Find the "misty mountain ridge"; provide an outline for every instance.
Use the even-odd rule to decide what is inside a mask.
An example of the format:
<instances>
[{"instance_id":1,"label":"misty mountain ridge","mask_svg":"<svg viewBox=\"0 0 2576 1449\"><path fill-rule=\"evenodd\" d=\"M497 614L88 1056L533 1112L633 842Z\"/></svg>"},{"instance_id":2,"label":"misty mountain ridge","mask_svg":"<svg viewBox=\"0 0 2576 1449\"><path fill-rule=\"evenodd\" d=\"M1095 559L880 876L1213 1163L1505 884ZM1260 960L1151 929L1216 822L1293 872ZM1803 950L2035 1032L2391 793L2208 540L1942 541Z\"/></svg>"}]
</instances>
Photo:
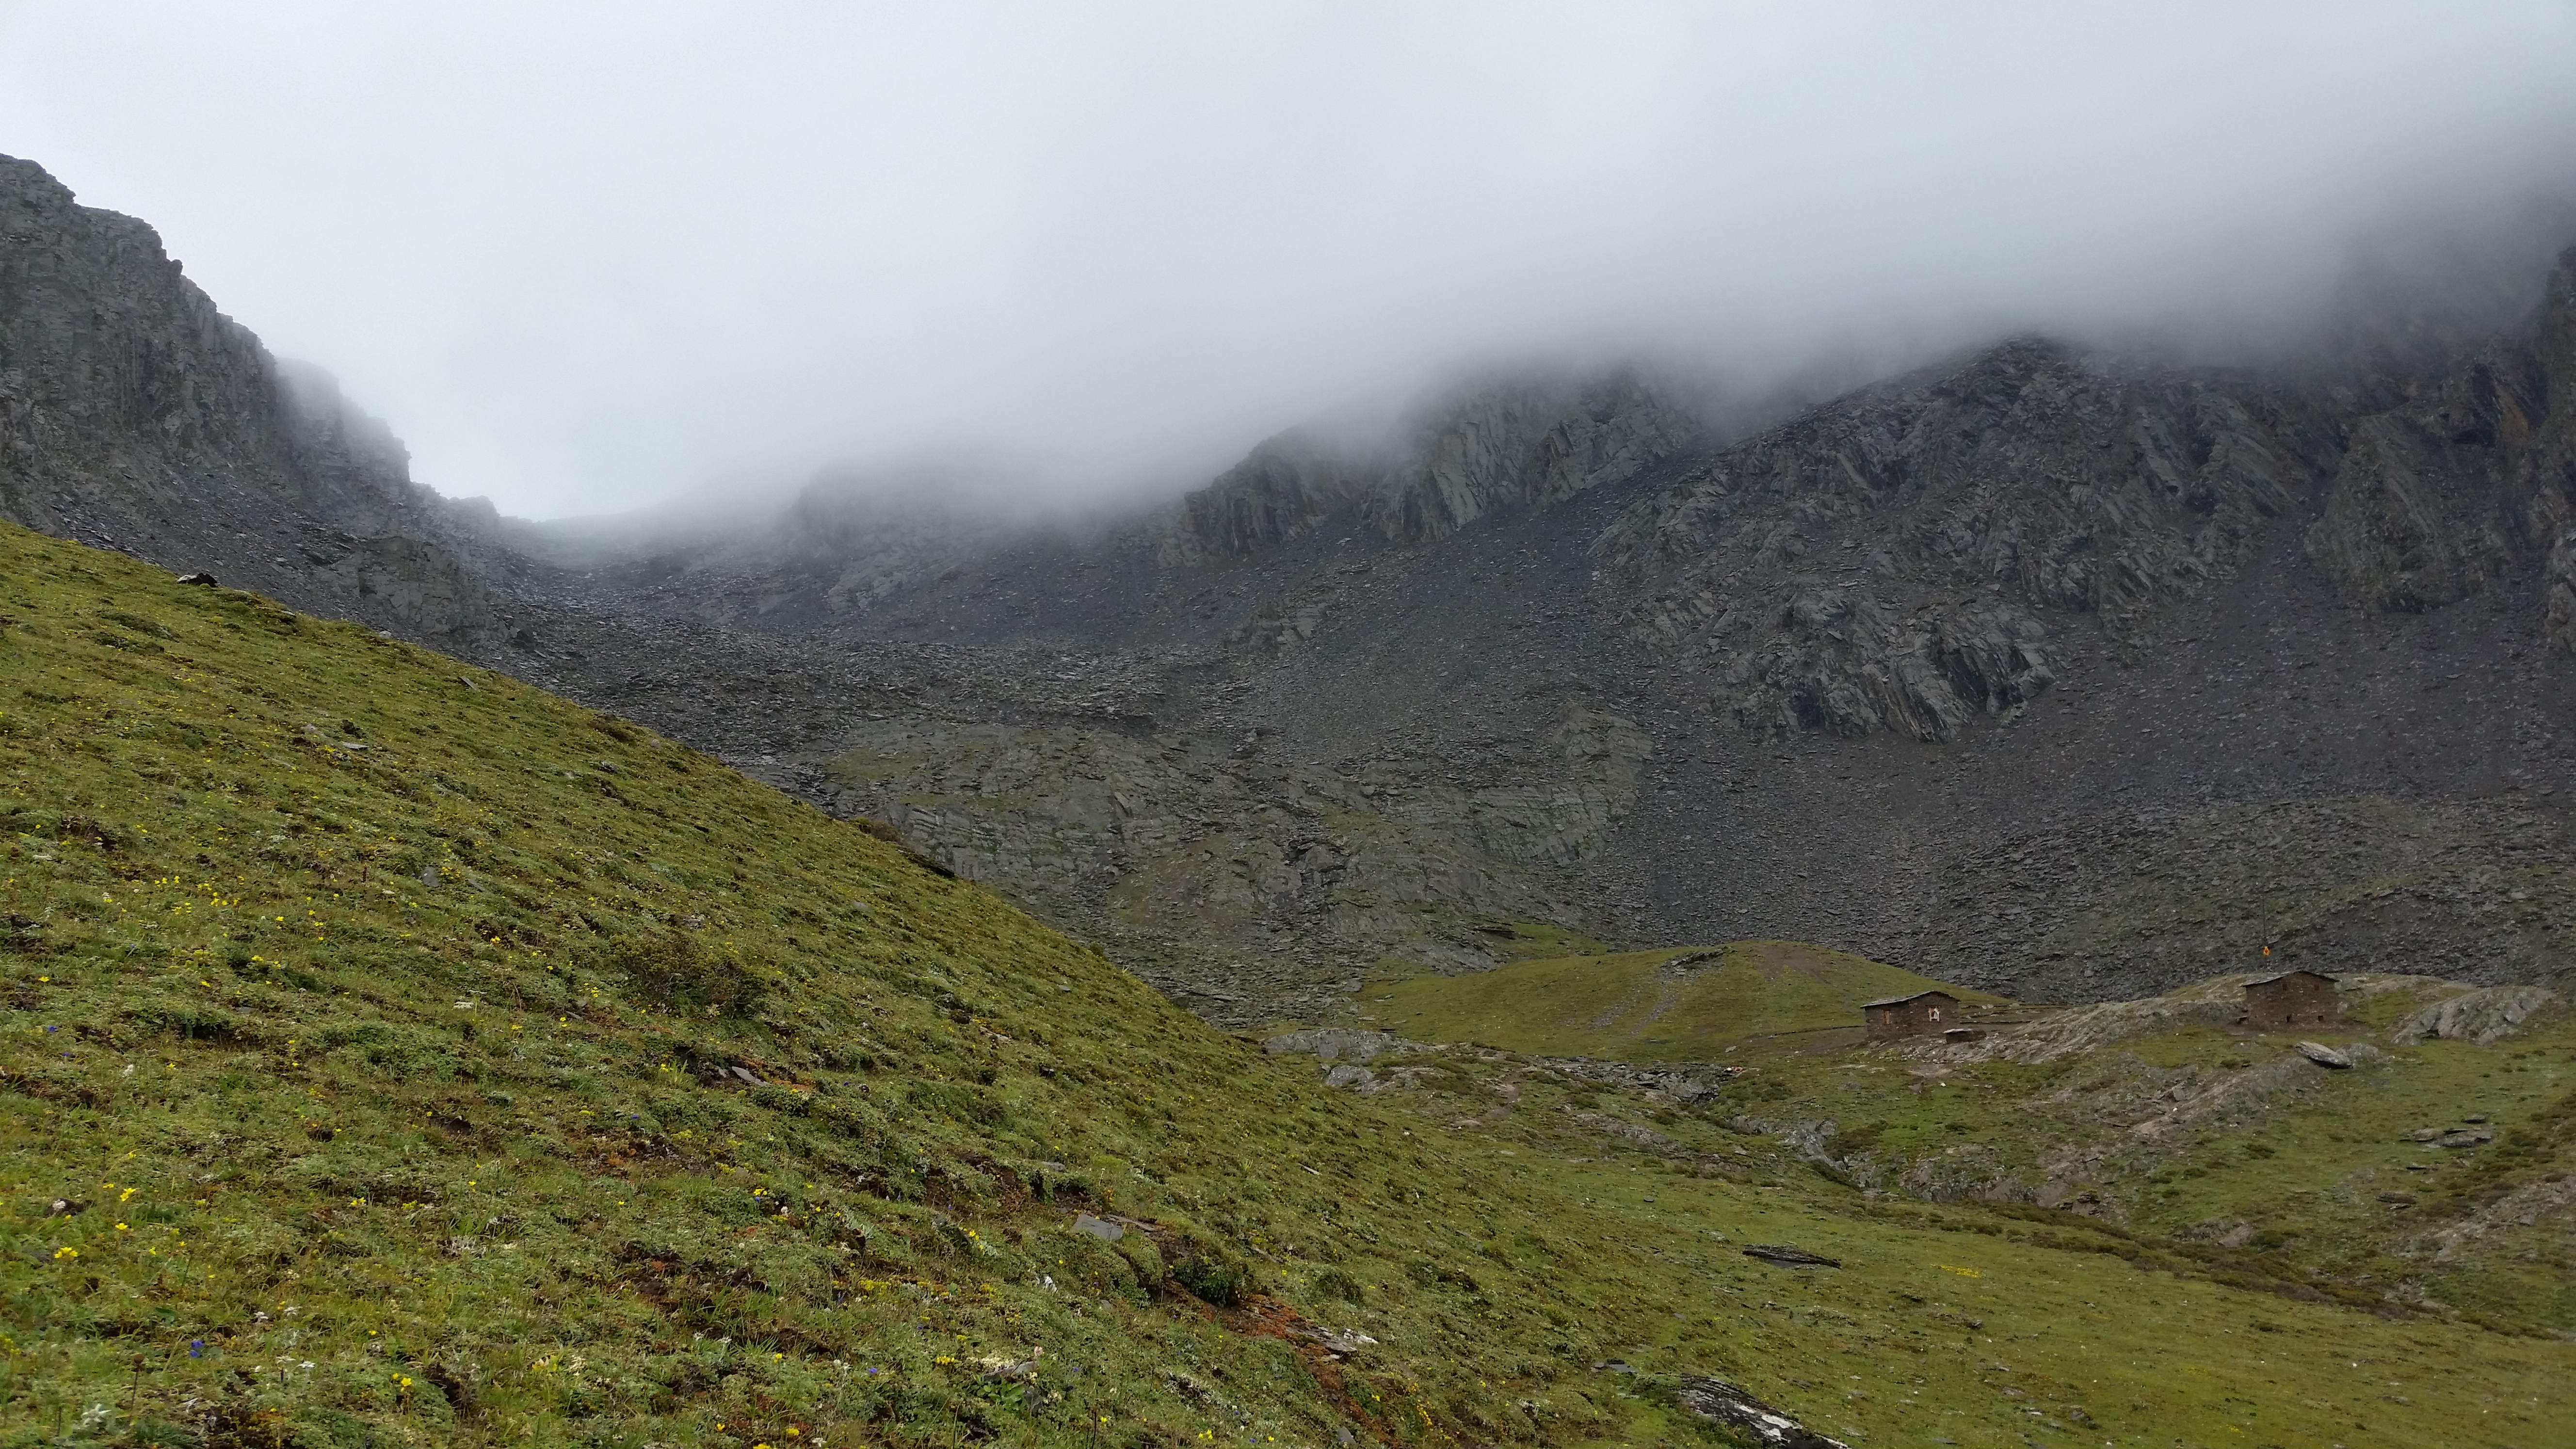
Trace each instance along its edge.
<instances>
[{"instance_id":1,"label":"misty mountain ridge","mask_svg":"<svg viewBox=\"0 0 2576 1449\"><path fill-rule=\"evenodd\" d=\"M491 560L472 560L475 514L410 481L407 454L388 426L354 406L320 368L279 361L181 273L143 222L85 206L32 162L0 157L0 433L0 512L26 526L155 558L185 558L252 586L435 641L475 638L488 619L488 578L506 569Z\"/></svg>"},{"instance_id":2,"label":"misty mountain ridge","mask_svg":"<svg viewBox=\"0 0 2576 1449\"><path fill-rule=\"evenodd\" d=\"M1597 483L1627 477L1679 447L1719 430L1738 431L1751 408L1719 401L1704 384L1654 381L1654 364L1627 361L1582 373L1528 366L1483 372L1427 389L1398 410L1352 407L1300 423L1254 445L1242 461L1212 481L1157 501L1133 487L1117 492L1054 483L1041 465L997 452L964 448L827 467L772 506L730 507L684 498L655 510L591 519L512 524L564 556L597 566L671 554L756 560L766 553L810 557L883 548L888 534L1067 534L1097 542L1114 535L1148 538L1168 565L1244 553L1335 523L1397 541L1422 542L1453 532L1498 508L1544 506Z\"/></svg>"},{"instance_id":3,"label":"misty mountain ridge","mask_svg":"<svg viewBox=\"0 0 2576 1449\"><path fill-rule=\"evenodd\" d=\"M2231 366L2026 336L1972 349L1804 407L1709 399L1638 366L1482 379L1425 394L1384 431L1292 427L1180 500L1049 521L987 508L953 478L932 497L843 473L693 536L494 521L412 485L388 433L315 399L183 279L139 223L82 208L31 165L2 172L7 516L408 634L659 727L837 811L885 819L954 868L1013 893L1209 1016L1259 1021L1338 994L1379 962L1475 970L1530 935L1625 942L1810 937L1950 980L2078 1000L2160 991L2251 957L2511 981L2564 978L2576 956L2576 852L2562 816L2576 785L2568 652L2576 642L2576 261L2562 259L2498 328L2497 281L2528 260L2430 272L2280 358Z\"/></svg>"}]
</instances>

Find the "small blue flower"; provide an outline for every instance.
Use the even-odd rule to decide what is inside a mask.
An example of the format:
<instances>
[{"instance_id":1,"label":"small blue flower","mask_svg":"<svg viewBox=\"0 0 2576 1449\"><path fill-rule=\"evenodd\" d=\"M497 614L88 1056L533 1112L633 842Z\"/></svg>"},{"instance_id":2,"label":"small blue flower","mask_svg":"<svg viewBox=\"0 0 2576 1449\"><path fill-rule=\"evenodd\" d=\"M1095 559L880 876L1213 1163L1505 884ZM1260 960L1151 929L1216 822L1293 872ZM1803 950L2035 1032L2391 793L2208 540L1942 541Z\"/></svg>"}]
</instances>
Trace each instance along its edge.
<instances>
[{"instance_id":1,"label":"small blue flower","mask_svg":"<svg viewBox=\"0 0 2576 1449\"><path fill-rule=\"evenodd\" d=\"M203 1358L204 1340L200 1338L189 1340L189 1350L191 1358Z\"/></svg>"}]
</instances>

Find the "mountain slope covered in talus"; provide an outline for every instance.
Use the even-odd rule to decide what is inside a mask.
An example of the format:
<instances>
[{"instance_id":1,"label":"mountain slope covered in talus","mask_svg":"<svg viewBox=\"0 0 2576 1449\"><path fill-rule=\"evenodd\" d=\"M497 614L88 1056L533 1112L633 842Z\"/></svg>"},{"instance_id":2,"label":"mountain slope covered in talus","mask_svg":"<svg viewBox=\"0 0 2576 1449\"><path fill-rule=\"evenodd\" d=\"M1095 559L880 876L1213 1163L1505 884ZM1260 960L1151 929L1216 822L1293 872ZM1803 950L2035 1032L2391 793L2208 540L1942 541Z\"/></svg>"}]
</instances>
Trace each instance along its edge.
<instances>
[{"instance_id":1,"label":"mountain slope covered in talus","mask_svg":"<svg viewBox=\"0 0 2576 1449\"><path fill-rule=\"evenodd\" d=\"M1645 369L1492 378L1427 396L1382 434L1323 424L1276 437L1209 485L1168 505L1051 523L905 499L836 474L778 518L723 537L598 543L467 525L461 512L362 518L252 443L295 436L290 409L179 453L108 372L49 364L47 403L13 380L12 419L42 418L52 444L12 443L11 478L58 478L35 525L70 534L133 490L101 457L193 458L240 482L240 506L446 560L484 601L462 634L382 615L342 562L296 561L247 577L293 603L382 622L667 731L834 810L887 820L940 858L1085 934L1199 1012L1234 1021L1314 1014L1363 977L1683 939L1804 938L2023 996L2104 999L2160 990L2253 960L2501 980L2563 978L2576 960L2575 740L2576 261L2410 292L2361 289L2357 321L2239 367L2042 338L2012 338L1784 415L1749 400L1683 403ZM196 312L119 304L185 287L133 225L84 214L7 235L9 275L46 275L53 330L106 357L180 355L209 324ZM174 568L230 557L183 519L117 541ZM2519 296L2511 321L2447 296Z\"/></svg>"},{"instance_id":2,"label":"mountain slope covered in talus","mask_svg":"<svg viewBox=\"0 0 2576 1449\"><path fill-rule=\"evenodd\" d=\"M768 716L783 778L903 824L979 872L1113 939L1123 930L1231 948L1157 979L1233 991L1306 953L1315 981L1381 953L1444 970L1512 954L1533 925L1631 941L1794 933L2027 994L2097 997L2171 986L2251 957L2519 978L2559 975L2569 963L2567 589L2570 267L2557 267L2521 330L2441 350L2344 349L2260 369L2190 367L2025 338L1870 387L1736 440L1681 447L1629 476L1421 542L1388 537L1360 506L1196 564L1104 569L1077 543L986 551L903 593L890 616L800 617L779 638L954 639L947 678L988 678L981 705L861 695L843 713L781 701ZM654 603L685 609L694 584L661 582ZM1066 623L1114 613L1078 651ZM1269 486L1239 470L1208 493Z\"/></svg>"}]
</instances>

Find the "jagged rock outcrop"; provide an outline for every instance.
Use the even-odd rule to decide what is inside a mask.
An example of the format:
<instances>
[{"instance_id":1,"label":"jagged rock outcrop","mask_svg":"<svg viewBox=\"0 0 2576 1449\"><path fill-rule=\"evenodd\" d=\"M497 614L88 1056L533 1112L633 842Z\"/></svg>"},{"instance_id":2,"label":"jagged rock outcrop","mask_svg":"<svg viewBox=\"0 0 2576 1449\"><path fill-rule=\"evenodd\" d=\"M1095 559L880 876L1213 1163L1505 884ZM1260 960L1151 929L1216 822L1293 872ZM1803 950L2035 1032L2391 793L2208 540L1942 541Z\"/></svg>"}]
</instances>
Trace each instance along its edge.
<instances>
[{"instance_id":1,"label":"jagged rock outcrop","mask_svg":"<svg viewBox=\"0 0 2576 1449\"><path fill-rule=\"evenodd\" d=\"M2545 636L2567 650L2566 539L2576 516L2576 247L2561 255L2528 325L2516 337L2478 345L2430 376L2407 379L2395 404L2352 425L2322 515L2306 536L2308 553L2346 596L2370 609L2414 612L2513 587L2533 561L2543 561L2542 608Z\"/></svg>"},{"instance_id":2,"label":"jagged rock outcrop","mask_svg":"<svg viewBox=\"0 0 2576 1449\"><path fill-rule=\"evenodd\" d=\"M1257 446L1243 462L1182 501L1167 554L1181 559L1248 555L1331 524L1410 544L1438 540L1496 511L1547 506L1603 484L1628 480L1706 432L1706 424L1632 367L1586 378L1530 376L1486 379L1417 402L1386 440L1356 441L1319 426L1290 430Z\"/></svg>"},{"instance_id":3,"label":"jagged rock outcrop","mask_svg":"<svg viewBox=\"0 0 2576 1449\"><path fill-rule=\"evenodd\" d=\"M2563 654L2576 653L2576 529L2562 534L2554 541L2547 559L2543 579L2543 635L2550 647Z\"/></svg>"},{"instance_id":4,"label":"jagged rock outcrop","mask_svg":"<svg viewBox=\"0 0 2576 1449\"><path fill-rule=\"evenodd\" d=\"M2405 1018L2391 1033L2391 1040L2401 1045L2432 1038L2471 1041L2478 1045L2489 1045L2513 1033L2529 1016L2561 1000L2557 994L2541 987L2526 985L2488 987L2465 992L2425 1007Z\"/></svg>"},{"instance_id":5,"label":"jagged rock outcrop","mask_svg":"<svg viewBox=\"0 0 2576 1449\"><path fill-rule=\"evenodd\" d=\"M2042 621L2008 604L1926 602L1905 615L1893 614L1875 593L1853 589L1804 590L1790 597L1761 643L1728 656L1721 675L1733 721L1749 732L1776 738L1811 732L1858 738L1884 728L1924 740L1951 740L1972 718L2015 710L2053 684L2060 661Z\"/></svg>"},{"instance_id":6,"label":"jagged rock outcrop","mask_svg":"<svg viewBox=\"0 0 2576 1449\"><path fill-rule=\"evenodd\" d=\"M1310 427L1290 430L1257 444L1242 462L1183 500L1166 553L1178 559L1245 555L1316 529L1328 520L1354 513L1379 490L1387 467L1364 448Z\"/></svg>"},{"instance_id":7,"label":"jagged rock outcrop","mask_svg":"<svg viewBox=\"0 0 2576 1449\"><path fill-rule=\"evenodd\" d=\"M2524 453L2525 491L2530 499L2525 527L2547 543L2543 596L2546 639L2560 653L2576 653L2576 247L2569 248L2550 277L2538 313L2534 351L2547 408Z\"/></svg>"},{"instance_id":8,"label":"jagged rock outcrop","mask_svg":"<svg viewBox=\"0 0 2576 1449\"><path fill-rule=\"evenodd\" d=\"M345 614L453 647L488 635L495 623L485 569L474 563L442 499L408 480L406 453L385 424L357 410L319 370L279 361L185 277L147 224L76 203L71 192L31 162L0 157L0 518L242 583L319 612Z\"/></svg>"},{"instance_id":9,"label":"jagged rock outcrop","mask_svg":"<svg viewBox=\"0 0 2576 1449\"><path fill-rule=\"evenodd\" d=\"M2540 625L2557 648L2576 647L2576 360L2576 250L2552 274L2543 303L2523 333L2412 367L2318 380L2158 365L2024 339L1849 396L1719 451L1613 523L1594 548L1640 590L1626 621L1642 640L1693 663L1711 682L1711 711L1756 734L1892 732L1951 740L1970 718L2008 713L2050 686L2062 670L2054 637L2084 614L2115 639L2138 642L2158 609L2206 594L2234 577L2275 521L2306 516L2304 551L2342 597L2375 612L2421 612L2522 585L2540 567Z\"/></svg>"},{"instance_id":10,"label":"jagged rock outcrop","mask_svg":"<svg viewBox=\"0 0 2576 1449\"><path fill-rule=\"evenodd\" d=\"M1868 573L1950 587L1993 588L2036 607L2119 620L2145 605L2233 568L2248 537L2307 483L2307 410L2240 377L2154 368L2030 338L1840 400L1723 451L1611 527L1597 547L1603 558L1647 578L1674 575L1668 589L1686 599L1715 594L1729 563L1767 575Z\"/></svg>"},{"instance_id":11,"label":"jagged rock outcrop","mask_svg":"<svg viewBox=\"0 0 2576 1449\"><path fill-rule=\"evenodd\" d=\"M1841 400L1725 449L1619 519L1593 546L1642 593L1627 622L1661 650L1692 657L1718 684L1713 708L1754 733L1895 731L1924 739L1951 739L1967 720L2022 705L2055 681L2058 657L2039 611L2094 615L2116 632L2159 601L2187 595L2235 571L2259 530L2308 488L2316 424L2302 408L2238 378L2142 367L2026 339Z\"/></svg>"},{"instance_id":12,"label":"jagged rock outcrop","mask_svg":"<svg viewBox=\"0 0 2576 1449\"><path fill-rule=\"evenodd\" d=\"M2480 358L2408 408L2363 419L2353 428L2329 489L2323 515L2306 535L2308 554L2345 595L2369 609L2414 612L2453 603L2499 586L2528 548L2523 518L2545 519L2552 510L2532 511L2532 499L2517 498L2517 453L2530 441L2534 420L2547 416L2546 383L2528 357L2508 353Z\"/></svg>"}]
</instances>

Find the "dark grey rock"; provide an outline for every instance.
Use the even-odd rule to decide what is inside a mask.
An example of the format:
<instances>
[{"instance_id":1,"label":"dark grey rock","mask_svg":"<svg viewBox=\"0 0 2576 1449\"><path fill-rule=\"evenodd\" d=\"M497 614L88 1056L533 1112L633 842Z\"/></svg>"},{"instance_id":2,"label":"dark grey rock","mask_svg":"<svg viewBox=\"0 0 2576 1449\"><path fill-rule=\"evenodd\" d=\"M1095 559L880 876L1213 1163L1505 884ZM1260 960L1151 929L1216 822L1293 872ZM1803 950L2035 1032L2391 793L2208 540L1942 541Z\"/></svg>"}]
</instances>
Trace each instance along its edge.
<instances>
[{"instance_id":1,"label":"dark grey rock","mask_svg":"<svg viewBox=\"0 0 2576 1449\"><path fill-rule=\"evenodd\" d=\"M1379 1086L1377 1074L1369 1068L1349 1063L1333 1065L1323 1073L1322 1081L1327 1088L1352 1089L1367 1092Z\"/></svg>"},{"instance_id":2,"label":"dark grey rock","mask_svg":"<svg viewBox=\"0 0 2576 1449\"><path fill-rule=\"evenodd\" d=\"M0 519L168 562L214 559L241 584L316 612L348 616L452 647L474 643L493 622L489 579L443 498L409 481L407 455L386 424L357 410L319 369L276 359L184 276L144 222L76 204L71 192L31 162L0 156Z\"/></svg>"},{"instance_id":3,"label":"dark grey rock","mask_svg":"<svg viewBox=\"0 0 2576 1449\"><path fill-rule=\"evenodd\" d=\"M2301 1041L2293 1048L2299 1056L2321 1067L2337 1070L2349 1070L2355 1065L2354 1059L2345 1053L2313 1041Z\"/></svg>"},{"instance_id":4,"label":"dark grey rock","mask_svg":"<svg viewBox=\"0 0 2576 1449\"><path fill-rule=\"evenodd\" d=\"M1815 1433L1747 1392L1722 1380L1701 1376L1685 1376L1675 1396L1684 1409L1698 1418L1749 1434L1754 1442L1770 1449L1849 1449L1843 1442Z\"/></svg>"},{"instance_id":5,"label":"dark grey rock","mask_svg":"<svg viewBox=\"0 0 2576 1449\"><path fill-rule=\"evenodd\" d=\"M2559 1001L2556 993L2537 986L2500 986L2471 991L2431 1005L2411 1014L2392 1031L2392 1040L2402 1045L2430 1038L2467 1040L2487 1046L2514 1032L2532 1014Z\"/></svg>"},{"instance_id":6,"label":"dark grey rock","mask_svg":"<svg viewBox=\"0 0 2576 1449\"><path fill-rule=\"evenodd\" d=\"M1791 1245L1777 1244L1755 1244L1742 1249L1743 1255L1782 1266L1801 1267L1813 1266L1839 1268L1842 1264L1840 1260L1810 1252Z\"/></svg>"},{"instance_id":7,"label":"dark grey rock","mask_svg":"<svg viewBox=\"0 0 2576 1449\"><path fill-rule=\"evenodd\" d=\"M1314 1029L1271 1036L1262 1045L1270 1055L1314 1055L1327 1062L1339 1060L1354 1063L1365 1063L1398 1047L1397 1039L1387 1032L1346 1029Z\"/></svg>"}]
</instances>

